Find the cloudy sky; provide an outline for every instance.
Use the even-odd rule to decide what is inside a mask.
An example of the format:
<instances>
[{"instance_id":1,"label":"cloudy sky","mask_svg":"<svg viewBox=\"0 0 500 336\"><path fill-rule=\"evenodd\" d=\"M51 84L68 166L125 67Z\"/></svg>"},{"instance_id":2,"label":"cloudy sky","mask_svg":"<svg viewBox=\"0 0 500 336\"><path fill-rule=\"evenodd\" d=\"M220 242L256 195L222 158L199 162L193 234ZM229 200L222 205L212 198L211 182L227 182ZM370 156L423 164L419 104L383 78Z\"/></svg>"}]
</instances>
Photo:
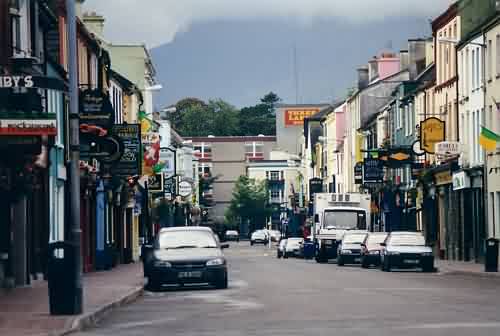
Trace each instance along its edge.
<instances>
[{"instance_id":1,"label":"cloudy sky","mask_svg":"<svg viewBox=\"0 0 500 336\"><path fill-rule=\"evenodd\" d=\"M84 11L96 11L106 17L107 21L105 33L106 38L115 42L132 42L143 41L151 48L170 42L174 39L177 33L188 30L192 24L222 19L227 20L245 20L259 18L294 20L307 25L317 18L337 18L357 22L378 21L397 16L431 16L444 9L453 1L449 0L85 0Z\"/></svg>"}]
</instances>

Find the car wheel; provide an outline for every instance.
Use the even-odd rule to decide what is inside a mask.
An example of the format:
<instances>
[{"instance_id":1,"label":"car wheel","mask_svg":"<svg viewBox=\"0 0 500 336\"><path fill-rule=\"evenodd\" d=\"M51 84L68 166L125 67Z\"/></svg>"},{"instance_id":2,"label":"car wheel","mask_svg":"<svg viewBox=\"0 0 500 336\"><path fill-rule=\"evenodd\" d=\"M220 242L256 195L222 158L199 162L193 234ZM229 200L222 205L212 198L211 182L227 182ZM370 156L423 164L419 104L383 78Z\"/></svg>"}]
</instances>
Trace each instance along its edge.
<instances>
[{"instance_id":1,"label":"car wheel","mask_svg":"<svg viewBox=\"0 0 500 336\"><path fill-rule=\"evenodd\" d=\"M340 256L338 256L337 261L337 265L340 266L344 266L345 264L345 263L342 257Z\"/></svg>"},{"instance_id":2,"label":"car wheel","mask_svg":"<svg viewBox=\"0 0 500 336\"><path fill-rule=\"evenodd\" d=\"M226 272L223 279L216 282L215 284L215 288L218 289L227 289L228 287L228 277Z\"/></svg>"},{"instance_id":3,"label":"car wheel","mask_svg":"<svg viewBox=\"0 0 500 336\"><path fill-rule=\"evenodd\" d=\"M252 241L250 241L250 245L253 246L254 244L254 242Z\"/></svg>"},{"instance_id":4,"label":"car wheel","mask_svg":"<svg viewBox=\"0 0 500 336\"><path fill-rule=\"evenodd\" d=\"M382 266L382 270L386 272L390 272L391 270L391 265L388 259L389 258L385 258L383 263Z\"/></svg>"},{"instance_id":5,"label":"car wheel","mask_svg":"<svg viewBox=\"0 0 500 336\"><path fill-rule=\"evenodd\" d=\"M370 265L366 262L365 258L362 258L361 265L362 268L368 268L369 266Z\"/></svg>"},{"instance_id":6,"label":"car wheel","mask_svg":"<svg viewBox=\"0 0 500 336\"><path fill-rule=\"evenodd\" d=\"M153 292L156 292L161 290L161 286L162 287L160 282L154 279L152 279L148 278L147 287L146 285L146 290Z\"/></svg>"},{"instance_id":7,"label":"car wheel","mask_svg":"<svg viewBox=\"0 0 500 336\"><path fill-rule=\"evenodd\" d=\"M277 257L279 260L282 256L280 252L277 253Z\"/></svg>"},{"instance_id":8,"label":"car wheel","mask_svg":"<svg viewBox=\"0 0 500 336\"><path fill-rule=\"evenodd\" d=\"M285 252L283 256L285 258L289 258L289 253Z\"/></svg>"},{"instance_id":9,"label":"car wheel","mask_svg":"<svg viewBox=\"0 0 500 336\"><path fill-rule=\"evenodd\" d=\"M239 238L235 240L238 242L241 240Z\"/></svg>"}]
</instances>

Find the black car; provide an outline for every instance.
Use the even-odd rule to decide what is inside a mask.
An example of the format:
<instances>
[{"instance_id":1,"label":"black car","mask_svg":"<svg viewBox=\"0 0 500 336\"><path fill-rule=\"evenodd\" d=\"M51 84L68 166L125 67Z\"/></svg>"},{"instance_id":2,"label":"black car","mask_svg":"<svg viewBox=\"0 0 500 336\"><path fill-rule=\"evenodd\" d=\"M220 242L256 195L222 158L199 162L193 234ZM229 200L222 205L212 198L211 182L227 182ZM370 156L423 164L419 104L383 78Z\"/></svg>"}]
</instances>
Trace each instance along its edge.
<instances>
[{"instance_id":1,"label":"black car","mask_svg":"<svg viewBox=\"0 0 500 336\"><path fill-rule=\"evenodd\" d=\"M426 272L430 272L434 271L434 258L432 248L426 245L423 234L416 232L392 232L381 245L383 248L381 252L381 267L383 271L391 271L392 268L419 268Z\"/></svg>"},{"instance_id":2,"label":"black car","mask_svg":"<svg viewBox=\"0 0 500 336\"><path fill-rule=\"evenodd\" d=\"M160 289L163 284L208 284L220 289L224 289L228 287L227 263L222 252L222 248L227 248L229 244L221 244L211 229L204 227L177 227L161 229L156 238L153 246L146 246L143 262L145 275L148 279L148 287L153 290Z\"/></svg>"}]
</instances>

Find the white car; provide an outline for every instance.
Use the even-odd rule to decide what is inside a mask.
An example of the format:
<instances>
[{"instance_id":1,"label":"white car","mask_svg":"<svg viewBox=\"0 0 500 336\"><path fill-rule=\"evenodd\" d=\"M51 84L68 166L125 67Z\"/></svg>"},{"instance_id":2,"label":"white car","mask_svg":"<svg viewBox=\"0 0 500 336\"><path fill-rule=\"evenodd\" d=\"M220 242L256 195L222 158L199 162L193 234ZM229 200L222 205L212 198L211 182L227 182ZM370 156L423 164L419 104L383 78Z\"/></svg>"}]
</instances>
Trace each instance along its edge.
<instances>
[{"instance_id":1,"label":"white car","mask_svg":"<svg viewBox=\"0 0 500 336\"><path fill-rule=\"evenodd\" d=\"M277 230L268 230L267 232L273 242L277 242L279 241L281 236L281 232Z\"/></svg>"},{"instance_id":2,"label":"white car","mask_svg":"<svg viewBox=\"0 0 500 336\"><path fill-rule=\"evenodd\" d=\"M280 258L284 256L285 252L285 248L287 241L287 239L281 239L279 243L277 249L277 258Z\"/></svg>"},{"instance_id":3,"label":"white car","mask_svg":"<svg viewBox=\"0 0 500 336\"><path fill-rule=\"evenodd\" d=\"M254 232L253 232L250 239L250 244L252 245L260 243L261 244L267 244L269 240L269 237L267 233L263 230L258 230Z\"/></svg>"},{"instance_id":4,"label":"white car","mask_svg":"<svg viewBox=\"0 0 500 336\"><path fill-rule=\"evenodd\" d=\"M226 241L227 240L235 241L239 242L239 235L238 231L234 230L227 230L225 234Z\"/></svg>"},{"instance_id":5,"label":"white car","mask_svg":"<svg viewBox=\"0 0 500 336\"><path fill-rule=\"evenodd\" d=\"M301 254L301 246L303 243L303 238L288 238L286 243L285 248L284 258L288 258L290 256L300 256Z\"/></svg>"}]
</instances>

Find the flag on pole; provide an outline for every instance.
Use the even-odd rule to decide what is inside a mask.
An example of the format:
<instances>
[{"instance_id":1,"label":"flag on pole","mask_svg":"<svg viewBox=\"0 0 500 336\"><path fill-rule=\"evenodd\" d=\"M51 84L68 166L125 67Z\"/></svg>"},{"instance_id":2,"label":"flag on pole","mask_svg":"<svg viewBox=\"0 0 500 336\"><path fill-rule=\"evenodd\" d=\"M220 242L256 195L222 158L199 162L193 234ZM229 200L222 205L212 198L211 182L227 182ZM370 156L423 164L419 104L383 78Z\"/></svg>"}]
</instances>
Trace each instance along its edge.
<instances>
[{"instance_id":1,"label":"flag on pole","mask_svg":"<svg viewBox=\"0 0 500 336\"><path fill-rule=\"evenodd\" d=\"M498 142L500 142L500 135L497 134L483 126L481 126L481 130L479 142L482 147L486 150L491 151L495 150Z\"/></svg>"}]
</instances>

